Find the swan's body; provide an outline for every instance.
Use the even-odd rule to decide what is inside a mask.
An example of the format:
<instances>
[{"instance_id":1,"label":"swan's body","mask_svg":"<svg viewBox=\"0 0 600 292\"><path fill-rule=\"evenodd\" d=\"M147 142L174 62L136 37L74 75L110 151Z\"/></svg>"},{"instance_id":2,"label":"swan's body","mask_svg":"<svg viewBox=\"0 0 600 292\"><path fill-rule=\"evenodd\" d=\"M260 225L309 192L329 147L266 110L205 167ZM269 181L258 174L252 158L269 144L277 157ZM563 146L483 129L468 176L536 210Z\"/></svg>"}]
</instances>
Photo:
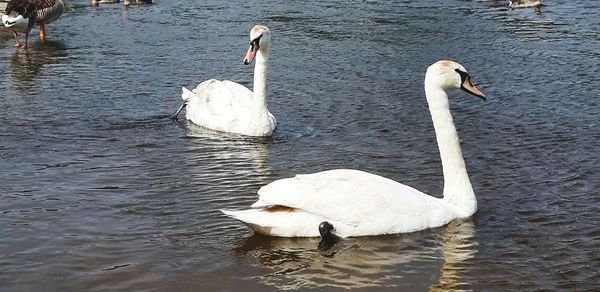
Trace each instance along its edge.
<instances>
[{"instance_id":1,"label":"swan's body","mask_svg":"<svg viewBox=\"0 0 600 292\"><path fill-rule=\"evenodd\" d=\"M268 53L270 38L270 32L267 27L257 25L250 31L250 47L244 61L245 65L255 60L253 92L244 86L228 80L220 81L213 79L202 82L192 91L182 87L182 97L187 108L186 113L186 119L200 126L219 131L254 136L270 136L276 127L276 118L268 111L266 100L266 80Z\"/></svg>"},{"instance_id":2,"label":"swan's body","mask_svg":"<svg viewBox=\"0 0 600 292\"><path fill-rule=\"evenodd\" d=\"M126 6L128 6L132 4L138 4L136 5L145 4L151 4L154 2L151 0L124 0L123 3Z\"/></svg>"},{"instance_id":3,"label":"swan's body","mask_svg":"<svg viewBox=\"0 0 600 292\"><path fill-rule=\"evenodd\" d=\"M252 209L238 211L222 210L225 214L242 222L258 233L269 235L287 237L319 237L319 224L325 221L333 225L333 234L343 237L376 235L411 232L445 225L454 219L468 217L476 212L477 204L461 152L457 133L453 123L445 90L452 88L461 88L482 98L486 97L471 82L466 70L460 64L450 61L439 61L428 68L425 80L425 90L438 142L443 167L444 181L444 189L443 198L432 197L413 188L374 174L356 170L338 169L278 180L263 187L258 191L259 200L252 205Z\"/></svg>"},{"instance_id":4,"label":"swan's body","mask_svg":"<svg viewBox=\"0 0 600 292\"><path fill-rule=\"evenodd\" d=\"M509 3L509 7L514 8L519 8L534 7L538 7L542 5L542 0L510 0Z\"/></svg>"},{"instance_id":5,"label":"swan's body","mask_svg":"<svg viewBox=\"0 0 600 292\"><path fill-rule=\"evenodd\" d=\"M110 4L117 3L121 0L92 0L92 5L97 6L95 5L102 4Z\"/></svg>"},{"instance_id":6,"label":"swan's body","mask_svg":"<svg viewBox=\"0 0 600 292\"><path fill-rule=\"evenodd\" d=\"M52 22L59 18L63 13L65 8L63 0L11 0L7 5L5 13L2 18L4 26L13 31L17 47L28 48L28 37L33 25L37 22L40 26L40 41L46 41L46 35L45 24ZM25 33L25 43L21 44L19 40L18 33Z\"/></svg>"},{"instance_id":7,"label":"swan's body","mask_svg":"<svg viewBox=\"0 0 600 292\"><path fill-rule=\"evenodd\" d=\"M128 6L132 4L152 4L153 1L151 0L124 0L123 3L124 6ZM121 1L119 0L92 0L92 5L96 6L100 4L107 4L117 3Z\"/></svg>"}]
</instances>

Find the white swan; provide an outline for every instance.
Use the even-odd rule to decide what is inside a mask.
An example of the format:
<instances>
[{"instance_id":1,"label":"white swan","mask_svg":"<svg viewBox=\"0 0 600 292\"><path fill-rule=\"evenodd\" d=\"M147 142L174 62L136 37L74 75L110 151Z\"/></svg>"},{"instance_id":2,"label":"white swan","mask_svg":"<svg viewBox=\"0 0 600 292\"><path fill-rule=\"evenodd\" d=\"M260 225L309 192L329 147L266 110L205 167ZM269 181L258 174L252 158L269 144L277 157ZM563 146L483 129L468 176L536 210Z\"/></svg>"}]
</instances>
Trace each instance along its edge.
<instances>
[{"instance_id":1,"label":"white swan","mask_svg":"<svg viewBox=\"0 0 600 292\"><path fill-rule=\"evenodd\" d=\"M536 7L540 7L542 4L542 0L510 0L509 3L509 7L512 8L519 8Z\"/></svg>"},{"instance_id":2,"label":"white swan","mask_svg":"<svg viewBox=\"0 0 600 292\"><path fill-rule=\"evenodd\" d=\"M342 237L405 233L444 225L457 218L469 217L476 212L477 206L476 199L467 172L461 151L458 136L450 113L447 89L460 88L483 99L485 95L472 84L469 76L463 66L453 61L439 61L428 68L425 78L425 92L433 122L443 167L444 183L443 198L435 198L410 187L377 175L357 170L338 169L277 180L263 187L258 191L259 199L246 211L220 210L225 214L242 222L258 233L275 236L288 237L319 237L319 225L323 222L329 222L333 227L332 233Z\"/></svg>"},{"instance_id":3,"label":"white swan","mask_svg":"<svg viewBox=\"0 0 600 292\"><path fill-rule=\"evenodd\" d=\"M172 118L176 119L179 112L187 105L186 114L186 119L200 126L219 131L241 134L251 136L270 136L276 127L276 118L268 111L266 99L266 87L267 65L271 35L267 26L255 25L250 32L250 46L243 62L247 65L255 59L254 79L253 92L244 86L228 80L222 81L213 79L202 82L192 91L182 87L182 96L184 103Z\"/></svg>"}]
</instances>

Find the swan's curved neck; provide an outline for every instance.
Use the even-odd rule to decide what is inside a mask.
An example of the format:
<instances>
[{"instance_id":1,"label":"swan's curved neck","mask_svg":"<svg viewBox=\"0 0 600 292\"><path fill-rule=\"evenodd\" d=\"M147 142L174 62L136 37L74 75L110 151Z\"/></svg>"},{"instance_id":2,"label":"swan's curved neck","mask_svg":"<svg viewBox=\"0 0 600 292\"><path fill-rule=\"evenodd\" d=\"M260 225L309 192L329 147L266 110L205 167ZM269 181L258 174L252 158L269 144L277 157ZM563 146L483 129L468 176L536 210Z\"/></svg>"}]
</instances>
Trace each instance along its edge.
<instances>
[{"instance_id":1,"label":"swan's curved neck","mask_svg":"<svg viewBox=\"0 0 600 292\"><path fill-rule=\"evenodd\" d=\"M255 57L254 79L253 82L253 98L255 106L259 108L267 109L266 98L266 90L267 68L268 54L268 50L264 49L265 50L258 50Z\"/></svg>"},{"instance_id":2,"label":"swan's curved neck","mask_svg":"<svg viewBox=\"0 0 600 292\"><path fill-rule=\"evenodd\" d=\"M425 91L435 131L443 169L444 182L443 197L443 201L455 209L459 217L467 217L475 213L477 206L475 195L471 185L462 154L457 133L449 107L448 97L444 89L425 83Z\"/></svg>"}]
</instances>

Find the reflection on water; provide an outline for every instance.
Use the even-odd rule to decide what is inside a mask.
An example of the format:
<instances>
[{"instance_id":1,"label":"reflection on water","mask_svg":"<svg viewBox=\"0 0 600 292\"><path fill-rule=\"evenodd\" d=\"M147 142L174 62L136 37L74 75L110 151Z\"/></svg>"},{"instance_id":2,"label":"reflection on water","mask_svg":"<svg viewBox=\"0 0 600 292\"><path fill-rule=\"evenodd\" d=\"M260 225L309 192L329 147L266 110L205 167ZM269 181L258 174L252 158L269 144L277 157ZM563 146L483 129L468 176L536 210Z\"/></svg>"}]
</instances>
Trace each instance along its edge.
<instances>
[{"instance_id":1,"label":"reflection on water","mask_svg":"<svg viewBox=\"0 0 600 292\"><path fill-rule=\"evenodd\" d=\"M17 49L12 59L12 65L10 75L15 82L30 81L41 72L42 68L46 65L59 63L69 56L63 41L47 41L43 43L35 42L31 44L29 50Z\"/></svg>"},{"instance_id":2,"label":"reflection on water","mask_svg":"<svg viewBox=\"0 0 600 292\"><path fill-rule=\"evenodd\" d=\"M460 272L464 262L470 259L476 251L477 244L473 237L475 232L472 221L455 220L446 227L433 230L408 234L374 237L347 238L340 241L329 250L320 251L316 248L320 239L292 238L273 238L255 234L247 239L243 244L233 250L238 256L249 256L255 259L257 266L269 268L270 272L256 277L263 283L283 289L289 289L329 287L346 288L391 287L407 285L403 288L416 288L420 285L425 288L432 283L439 283L430 287L433 292L459 288L461 283ZM440 247L443 260L439 280L431 279L429 272L431 266L438 265ZM404 277L411 277L411 283L401 283ZM444 243L439 246L440 239Z\"/></svg>"},{"instance_id":3,"label":"reflection on water","mask_svg":"<svg viewBox=\"0 0 600 292\"><path fill-rule=\"evenodd\" d=\"M198 163L193 168L203 168L203 171L207 166L201 161L208 159L218 162L213 168L217 171L223 170L223 166L228 171L228 175L251 176L255 176L266 180L259 180L258 183L266 184L268 181L265 179L270 178L271 172L267 161L271 138L269 137L249 137L220 132L201 127L184 120L184 130L187 137L197 139L202 142L201 149L202 153L198 158ZM197 151L198 145L188 144L188 149L191 153ZM236 164L229 168L226 165L228 164ZM250 161L251 165L247 165Z\"/></svg>"},{"instance_id":4,"label":"reflection on water","mask_svg":"<svg viewBox=\"0 0 600 292\"><path fill-rule=\"evenodd\" d=\"M589 272L598 260L598 169L598 104L600 65L600 0L549 1L538 15L533 9L508 9L505 1L454 0L386 1L253 1L164 1L125 10L121 4L92 8L87 0L73 0L73 8L49 28L52 41L42 44L34 38L28 51L13 48L14 40L8 35L0 49L0 175L0 290L5 291L175 290L188 291L260 291L304 287L376 287L376 291L469 290L597 290L600 275ZM428 64L444 58L458 59L473 73L490 99L480 104L456 90L451 106L480 209L475 216L475 238L469 222L413 234L343 240L325 252L317 250L318 239L290 240L251 236L246 226L222 215L218 209L242 209L255 202L258 188L273 180L333 168L355 168L373 172L432 194L441 193L439 154L423 94L423 74ZM265 23L276 33L269 73L269 107L281 122L270 140L227 135L168 120L180 104L181 85L192 86L208 78L230 79L251 86L253 70L239 61L247 48L247 30L257 22Z\"/></svg>"},{"instance_id":5,"label":"reflection on water","mask_svg":"<svg viewBox=\"0 0 600 292\"><path fill-rule=\"evenodd\" d=\"M477 251L477 243L474 238L475 234L474 224L471 218L464 220L454 220L447 226L443 232L443 263L439 280L439 284L432 286L429 291L454 291L458 289L463 289L464 281L461 281L461 271L466 270L464 267L466 262L474 256Z\"/></svg>"}]
</instances>

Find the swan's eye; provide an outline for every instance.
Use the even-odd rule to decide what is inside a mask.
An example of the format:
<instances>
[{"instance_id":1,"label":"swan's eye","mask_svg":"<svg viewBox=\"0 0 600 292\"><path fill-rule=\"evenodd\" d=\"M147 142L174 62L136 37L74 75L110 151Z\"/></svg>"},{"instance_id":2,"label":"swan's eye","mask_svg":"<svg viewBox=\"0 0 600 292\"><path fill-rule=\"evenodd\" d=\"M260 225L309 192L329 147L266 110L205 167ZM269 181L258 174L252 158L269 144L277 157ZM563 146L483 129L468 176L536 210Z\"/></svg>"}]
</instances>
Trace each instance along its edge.
<instances>
[{"instance_id":1,"label":"swan's eye","mask_svg":"<svg viewBox=\"0 0 600 292\"><path fill-rule=\"evenodd\" d=\"M259 46L259 43L262 36L262 33L261 35L254 39L250 41L250 46L253 47L255 46L253 45Z\"/></svg>"},{"instance_id":2,"label":"swan's eye","mask_svg":"<svg viewBox=\"0 0 600 292\"><path fill-rule=\"evenodd\" d=\"M456 72L459 73L459 74L461 78L461 83L463 83L466 81L464 80L469 80L470 78L470 77L467 72L462 71L459 69L455 69Z\"/></svg>"}]
</instances>

